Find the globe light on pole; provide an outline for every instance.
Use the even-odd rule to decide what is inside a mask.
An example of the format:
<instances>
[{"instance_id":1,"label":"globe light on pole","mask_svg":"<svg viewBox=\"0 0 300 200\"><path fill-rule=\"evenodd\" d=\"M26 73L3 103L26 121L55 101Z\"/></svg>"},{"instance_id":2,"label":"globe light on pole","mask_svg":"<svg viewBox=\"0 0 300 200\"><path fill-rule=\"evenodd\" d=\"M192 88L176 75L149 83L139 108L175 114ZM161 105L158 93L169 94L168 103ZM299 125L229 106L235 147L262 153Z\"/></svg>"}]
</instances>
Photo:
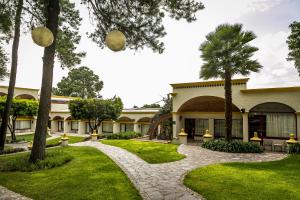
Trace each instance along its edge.
<instances>
[{"instance_id":1,"label":"globe light on pole","mask_svg":"<svg viewBox=\"0 0 300 200\"><path fill-rule=\"evenodd\" d=\"M107 47L113 51L120 51L124 49L125 48L126 38L124 34L121 31L115 30L112 31L107 34L105 41L106 43Z\"/></svg>"},{"instance_id":2,"label":"globe light on pole","mask_svg":"<svg viewBox=\"0 0 300 200\"><path fill-rule=\"evenodd\" d=\"M47 47L51 45L53 43L54 39L53 33L47 28L45 27L37 27L31 31L31 35L34 42L35 43L40 46L43 47Z\"/></svg>"}]
</instances>

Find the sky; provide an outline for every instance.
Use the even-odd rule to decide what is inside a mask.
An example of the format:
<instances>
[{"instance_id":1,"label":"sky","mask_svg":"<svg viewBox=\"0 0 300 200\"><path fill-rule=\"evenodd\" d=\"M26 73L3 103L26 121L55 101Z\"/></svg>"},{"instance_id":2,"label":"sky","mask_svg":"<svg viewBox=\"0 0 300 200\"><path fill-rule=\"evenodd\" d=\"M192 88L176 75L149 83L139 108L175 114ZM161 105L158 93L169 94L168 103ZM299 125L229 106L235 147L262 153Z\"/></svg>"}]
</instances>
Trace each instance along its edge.
<instances>
[{"instance_id":1,"label":"sky","mask_svg":"<svg viewBox=\"0 0 300 200\"><path fill-rule=\"evenodd\" d=\"M175 83L204 81L198 78L202 62L200 55L199 46L205 40L205 36L219 25L225 23L242 23L244 30L252 30L258 37L250 43L260 49L254 56L264 68L258 73L251 73L247 88L300 86L300 79L293 63L286 61L288 50L286 40L289 34L289 24L295 21L300 21L300 0L201 0L206 9L197 12L197 21L189 24L184 20L178 21L168 18L163 21L167 34L162 40L165 44L165 50L163 54L153 53L149 48L139 51L127 50L120 52L112 52L107 48L101 49L86 36L85 31L94 29L89 20L87 9L77 1L75 1L83 19L83 23L81 27L82 39L77 50L87 52L87 56L82 61L81 66L87 66L103 80L104 86L100 93L105 99L116 95L121 97L126 108L158 102L165 96L172 91L170 84ZM19 62L16 86L39 89L41 85L42 73L42 61L43 49L33 43L30 34L23 34L21 36L19 51ZM53 87L68 73L68 69L62 70L58 62L55 62ZM7 52L11 53L11 42L6 48ZM8 80L0 82L1 85L8 85ZM240 78L243 76L236 76L233 78Z\"/></svg>"}]
</instances>

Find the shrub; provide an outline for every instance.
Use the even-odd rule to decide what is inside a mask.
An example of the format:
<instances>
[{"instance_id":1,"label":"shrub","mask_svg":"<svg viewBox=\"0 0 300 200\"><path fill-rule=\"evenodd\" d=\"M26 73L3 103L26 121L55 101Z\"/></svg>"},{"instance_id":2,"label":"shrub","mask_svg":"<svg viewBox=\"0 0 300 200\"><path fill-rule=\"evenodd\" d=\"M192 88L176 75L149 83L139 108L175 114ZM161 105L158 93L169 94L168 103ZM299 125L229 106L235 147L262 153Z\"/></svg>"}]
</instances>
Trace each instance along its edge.
<instances>
[{"instance_id":1,"label":"shrub","mask_svg":"<svg viewBox=\"0 0 300 200\"><path fill-rule=\"evenodd\" d=\"M111 134L106 136L107 139L133 139L131 138L141 137L142 135L141 133L137 133L132 131L127 131L129 132L123 132L115 134Z\"/></svg>"},{"instance_id":2,"label":"shrub","mask_svg":"<svg viewBox=\"0 0 300 200\"><path fill-rule=\"evenodd\" d=\"M293 144L289 146L289 154L300 154L300 145L298 142L297 144Z\"/></svg>"},{"instance_id":3,"label":"shrub","mask_svg":"<svg viewBox=\"0 0 300 200\"><path fill-rule=\"evenodd\" d=\"M249 142L244 142L236 140L231 141L229 142L225 140L210 140L212 141L204 142L202 145L203 148L206 148L215 151L227 152L234 153L260 153L262 152L262 148L257 144Z\"/></svg>"},{"instance_id":4,"label":"shrub","mask_svg":"<svg viewBox=\"0 0 300 200\"><path fill-rule=\"evenodd\" d=\"M25 149L21 148L8 148L10 149L5 149L1 151L0 149L0 155L7 154L15 153L25 151Z\"/></svg>"},{"instance_id":5,"label":"shrub","mask_svg":"<svg viewBox=\"0 0 300 200\"><path fill-rule=\"evenodd\" d=\"M72 156L66 153L59 149L52 149L51 151L47 152L46 151L45 160L39 160L35 163L30 163L29 160L29 154L23 154L19 156L15 157L6 163L2 165L0 165L0 171L21 171L26 172L44 169L48 169L60 166L72 160L73 158Z\"/></svg>"}]
</instances>

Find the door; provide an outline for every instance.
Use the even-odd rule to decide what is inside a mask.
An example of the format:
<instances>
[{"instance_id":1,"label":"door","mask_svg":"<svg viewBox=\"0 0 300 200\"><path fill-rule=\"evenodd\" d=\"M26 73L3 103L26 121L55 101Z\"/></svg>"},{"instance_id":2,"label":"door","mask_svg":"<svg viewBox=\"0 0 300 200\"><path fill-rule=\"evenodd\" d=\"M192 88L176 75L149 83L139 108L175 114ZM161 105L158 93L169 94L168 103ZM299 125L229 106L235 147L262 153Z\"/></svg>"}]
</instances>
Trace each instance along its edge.
<instances>
[{"instance_id":1,"label":"door","mask_svg":"<svg viewBox=\"0 0 300 200\"><path fill-rule=\"evenodd\" d=\"M249 116L249 139L253 137L254 136L254 132L257 132L259 137L263 137L263 139L266 135L266 116L264 115L251 115L253 116Z\"/></svg>"},{"instance_id":2,"label":"door","mask_svg":"<svg viewBox=\"0 0 300 200\"><path fill-rule=\"evenodd\" d=\"M188 138L194 138L195 130L195 119L185 119L185 132L188 134Z\"/></svg>"}]
</instances>

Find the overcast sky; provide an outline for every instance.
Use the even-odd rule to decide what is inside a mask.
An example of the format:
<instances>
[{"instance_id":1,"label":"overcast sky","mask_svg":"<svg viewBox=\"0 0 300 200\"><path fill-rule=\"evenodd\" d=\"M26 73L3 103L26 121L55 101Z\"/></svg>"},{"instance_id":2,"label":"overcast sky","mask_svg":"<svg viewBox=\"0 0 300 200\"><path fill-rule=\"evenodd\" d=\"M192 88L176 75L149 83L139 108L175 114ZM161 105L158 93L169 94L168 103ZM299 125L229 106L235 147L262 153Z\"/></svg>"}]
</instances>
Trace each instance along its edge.
<instances>
[{"instance_id":1,"label":"overcast sky","mask_svg":"<svg viewBox=\"0 0 300 200\"><path fill-rule=\"evenodd\" d=\"M78 4L81 14L84 19L81 30L83 36L78 50L87 51L87 56L82 61L81 65L90 67L104 82L104 87L101 93L106 99L116 94L122 98L126 108L132 107L134 105L141 106L146 103L153 103L159 101L164 96L171 91L170 83L202 81L199 78L199 73L202 62L200 58L200 53L198 49L208 33L214 30L217 25L224 23L243 23L245 30L252 30L258 37L252 44L260 48L255 56L263 66L262 72L254 73L249 76L248 88L287 86L300 86L300 79L292 62L286 61L288 51L286 40L289 33L288 25L295 20L300 22L300 0L203 0L206 9L198 12L196 22L190 23L168 19L164 21L167 34L163 39L166 51L162 54L153 53L149 48L137 52L129 50L115 53L107 49L100 49L84 35L86 30L94 28L89 23L88 14L85 8ZM20 87L40 88L42 73L42 59L43 49L33 44L30 35L23 34L20 41L18 74L16 85ZM68 70L61 70L57 61L55 65L53 86L60 81L62 77L67 75ZM7 51L11 52L11 44L7 47ZM0 84L7 85L9 81L4 81Z\"/></svg>"}]
</instances>

